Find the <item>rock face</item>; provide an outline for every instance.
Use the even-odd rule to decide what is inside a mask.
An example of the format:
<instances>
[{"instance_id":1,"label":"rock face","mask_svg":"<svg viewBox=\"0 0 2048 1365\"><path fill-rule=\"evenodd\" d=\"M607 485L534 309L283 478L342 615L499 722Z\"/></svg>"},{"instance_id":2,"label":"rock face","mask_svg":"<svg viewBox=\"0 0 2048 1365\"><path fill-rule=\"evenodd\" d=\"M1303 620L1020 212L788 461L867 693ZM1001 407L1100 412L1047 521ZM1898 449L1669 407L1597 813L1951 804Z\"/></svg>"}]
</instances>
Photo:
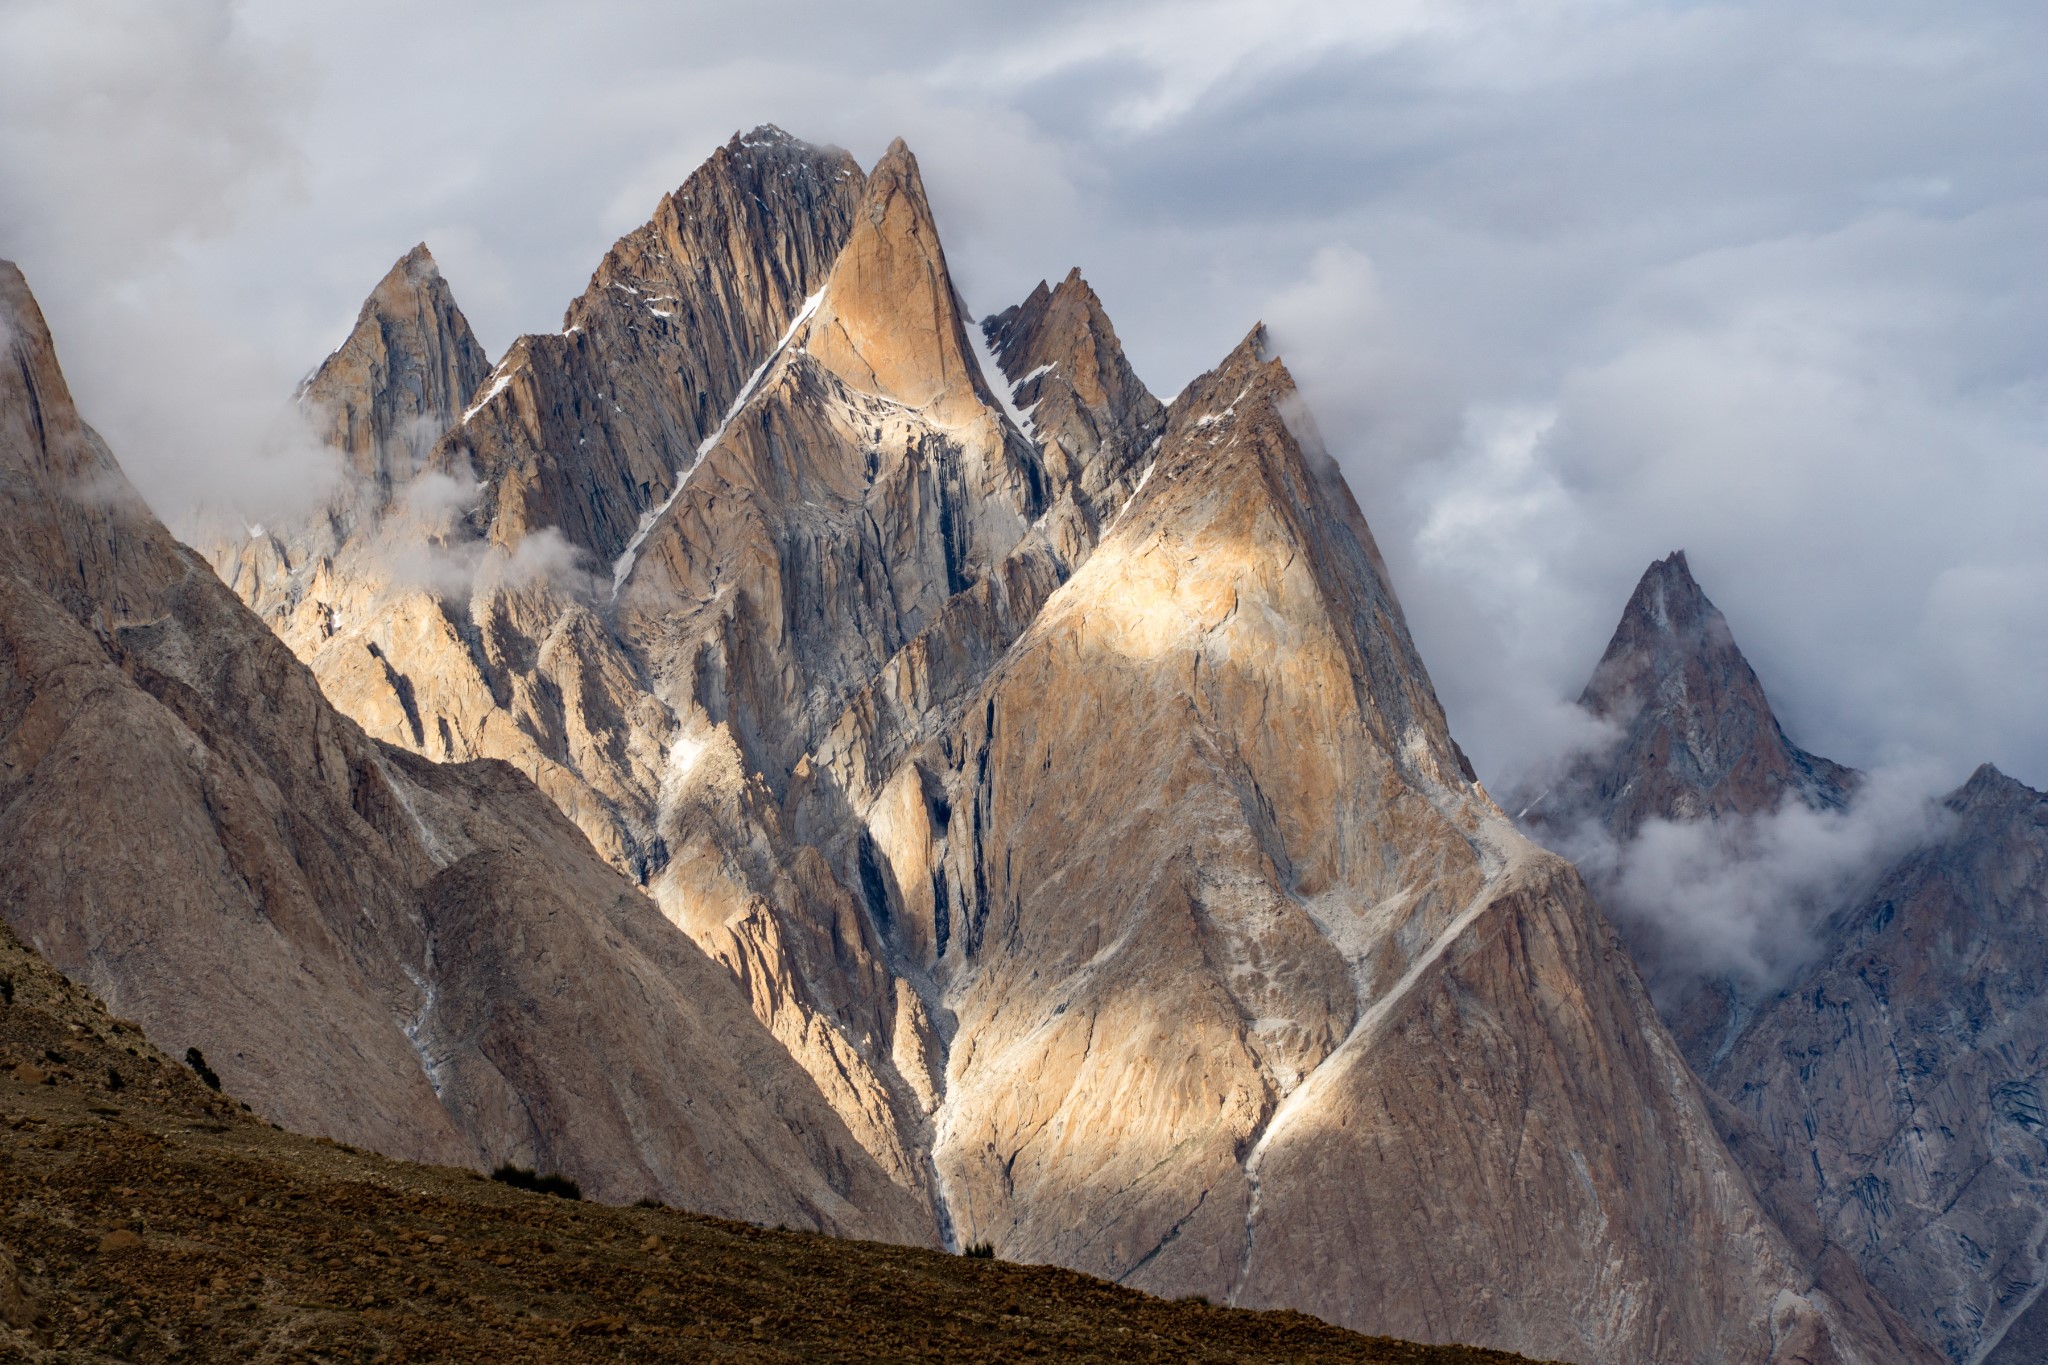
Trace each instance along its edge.
<instances>
[{"instance_id":1,"label":"rock face","mask_svg":"<svg viewBox=\"0 0 2048 1365\"><path fill-rule=\"evenodd\" d=\"M1723 1128L1766 1200L1814 1259L1851 1258L1912 1328L1955 1361L2031 1359L2048 1314L2038 1312L2048 1228L2048 1140L2038 1099L2048 1052L2048 1020L2037 989L2048 951L2040 926L2048 903L2048 800L1987 765L1945 800L1934 838L1862 871L1817 926L1810 955L1766 983L1717 980L1663 998L1694 1065L1724 1099ZM1679 822L1756 816L1789 799L1826 809L1850 805L1859 775L1789 745L1721 620L1673 556L1647 572L1582 703L1602 715L1629 717L1615 697L1648 696L1618 753L1594 759L1545 797L1537 812L1551 834L1589 818L1623 839L1653 819ZM1653 939L1629 938L1655 975L1679 976ZM1704 1011L1701 1002L1740 998L1739 1010Z\"/></svg>"},{"instance_id":2,"label":"rock face","mask_svg":"<svg viewBox=\"0 0 2048 1365\"><path fill-rule=\"evenodd\" d=\"M927 821L898 816L882 850L908 902L901 923L936 915L926 961L956 1026L936 1146L958 1228L1025 1259L1057 1259L1152 1289L1303 1308L1428 1339L1511 1340L1536 1353L1588 1360L1826 1356L1836 1324L1726 1157L1639 985L1568 865L1522 840L1474 783L1451 740L1363 519L1301 417L1290 379L1256 334L1176 402L1148 477L1084 566L1055 593L947 734L915 757Z\"/></svg>"},{"instance_id":3,"label":"rock face","mask_svg":"<svg viewBox=\"0 0 2048 1365\"><path fill-rule=\"evenodd\" d=\"M1830 1239L1854 1255L1874 1285L1954 1361L2037 1359L2017 1323L2041 1297L2048 1232L2048 1125L2042 1106L2043 1073L2048 1066L2048 1009L2037 987L2048 969L2048 799L1986 765L1943 803L1953 818L1945 835L1885 869L1874 892L1843 907L1823 926L1823 954L1764 1004L1708 1078L1783 1160L1782 1177L1792 1196L1809 1203ZM2011 1329L2019 1336L2009 1353L1994 1349Z\"/></svg>"},{"instance_id":4,"label":"rock face","mask_svg":"<svg viewBox=\"0 0 2048 1365\"><path fill-rule=\"evenodd\" d=\"M73 409L42 319L17 270L0 265L0 642L0 912L26 941L173 1052L197 1044L231 1089L283 1124L422 1159L474 1166L508 1160L566 1171L603 1198L651 1195L743 1216L901 1239L921 1238L924 1225L751 1013L729 979L621 878L530 785L496 761L443 768L374 741L330 707L305 667L134 499L111 455Z\"/></svg>"},{"instance_id":5,"label":"rock face","mask_svg":"<svg viewBox=\"0 0 2048 1365\"><path fill-rule=\"evenodd\" d=\"M401 258L366 300L351 336L306 382L299 396L329 446L346 454L350 469L382 491L413 477L440 437L455 421L491 367L424 242Z\"/></svg>"},{"instance_id":6,"label":"rock face","mask_svg":"<svg viewBox=\"0 0 2048 1365\"><path fill-rule=\"evenodd\" d=\"M1918 1360L1857 1293L1828 1287L1758 1205L1622 950L1568 864L1525 841L1479 788L1452 739L1364 521L1259 333L1165 409L1133 374L1099 301L1077 273L974 329L952 283L914 157L898 142L870 173L767 128L732 141L610 255L561 336L518 341L440 441L417 485L477 488L455 515L432 521L409 489L334 555L324 590L346 605L333 632L290 637L333 698L378 738L438 758L502 757L525 773L736 980L765 1024L932 1233L1158 1290L1309 1309L1346 1325L1583 1360ZM466 566L458 586L406 582L387 567L411 554Z\"/></svg>"},{"instance_id":7,"label":"rock face","mask_svg":"<svg viewBox=\"0 0 2048 1365\"><path fill-rule=\"evenodd\" d=\"M507 548L545 527L559 531L571 546L606 564L616 560L696 455L840 252L864 192L864 176L846 152L817 149L766 127L730 143L658 207L651 222L617 242L567 313L561 335L522 337L505 356L435 460L447 473L479 479L485 487L473 521Z\"/></svg>"}]
</instances>

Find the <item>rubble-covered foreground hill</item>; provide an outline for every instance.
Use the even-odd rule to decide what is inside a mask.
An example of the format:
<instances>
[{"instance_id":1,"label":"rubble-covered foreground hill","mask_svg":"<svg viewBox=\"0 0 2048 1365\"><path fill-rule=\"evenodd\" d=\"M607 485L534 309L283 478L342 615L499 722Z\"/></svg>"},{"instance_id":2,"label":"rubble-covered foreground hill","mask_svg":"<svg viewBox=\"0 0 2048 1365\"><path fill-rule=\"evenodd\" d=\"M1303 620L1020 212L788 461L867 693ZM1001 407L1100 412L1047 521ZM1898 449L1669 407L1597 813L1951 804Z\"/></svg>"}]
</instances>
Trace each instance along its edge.
<instances>
[{"instance_id":1,"label":"rubble-covered foreground hill","mask_svg":"<svg viewBox=\"0 0 2048 1365\"><path fill-rule=\"evenodd\" d=\"M1073 1273L728 1222L662 1208L609 1207L523 1192L459 1169L404 1163L272 1128L205 1086L0 928L0 1360L33 1362L326 1361L340 1362L803 1361L1343 1362L1347 1365L1504 1365L1520 1356L1362 1337L1293 1312L1257 1312L1162 1300Z\"/></svg>"}]
</instances>

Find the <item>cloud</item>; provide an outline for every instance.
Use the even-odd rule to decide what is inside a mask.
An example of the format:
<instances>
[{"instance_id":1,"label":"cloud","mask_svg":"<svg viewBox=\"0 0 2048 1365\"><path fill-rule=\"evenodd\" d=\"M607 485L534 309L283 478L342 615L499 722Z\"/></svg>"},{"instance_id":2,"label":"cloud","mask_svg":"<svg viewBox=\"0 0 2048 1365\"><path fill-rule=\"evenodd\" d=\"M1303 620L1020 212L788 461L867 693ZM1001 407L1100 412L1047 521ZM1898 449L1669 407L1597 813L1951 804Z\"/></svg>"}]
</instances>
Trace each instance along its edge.
<instances>
[{"instance_id":1,"label":"cloud","mask_svg":"<svg viewBox=\"0 0 2048 1365\"><path fill-rule=\"evenodd\" d=\"M587 553L569 542L556 528L549 527L523 537L508 553L495 549L484 560L478 582L515 591L541 585L551 586L589 601L597 597L595 569Z\"/></svg>"},{"instance_id":2,"label":"cloud","mask_svg":"<svg viewBox=\"0 0 2048 1365\"><path fill-rule=\"evenodd\" d=\"M106 435L133 482L153 506L179 520L199 506L234 500L268 516L329 484L323 459L284 412L299 361L281 359L260 324L214 307L185 270L186 252L222 240L263 197L289 193L295 162L287 125L298 98L294 55L252 42L228 0L21 0L0 10L0 252L21 264L50 322L69 381L85 416Z\"/></svg>"},{"instance_id":3,"label":"cloud","mask_svg":"<svg viewBox=\"0 0 2048 1365\"><path fill-rule=\"evenodd\" d=\"M464 602L476 594L547 587L581 600L594 601L597 596L595 569L589 557L552 526L527 535L509 549L479 539L466 519L482 495L483 487L467 469L456 475L435 469L417 474L404 485L396 504L378 522L376 540L362 546L395 587L424 590L445 598ZM380 491L364 486L359 495L367 502L382 496Z\"/></svg>"},{"instance_id":4,"label":"cloud","mask_svg":"<svg viewBox=\"0 0 2048 1365\"><path fill-rule=\"evenodd\" d=\"M1815 811L1795 799L1762 816L1679 822L1648 820L1633 839L1618 841L1596 826L1584 826L1559 841L1559 849L1579 865L1600 894L1603 906L1625 931L1660 994L1687 982L1733 975L1760 989L1776 988L1817 949L1817 931L1827 916L1869 890L1897 857L1938 837L1952 818L1936 799L1949 783L1937 766L1918 763L1871 772L1847 811Z\"/></svg>"}]
</instances>

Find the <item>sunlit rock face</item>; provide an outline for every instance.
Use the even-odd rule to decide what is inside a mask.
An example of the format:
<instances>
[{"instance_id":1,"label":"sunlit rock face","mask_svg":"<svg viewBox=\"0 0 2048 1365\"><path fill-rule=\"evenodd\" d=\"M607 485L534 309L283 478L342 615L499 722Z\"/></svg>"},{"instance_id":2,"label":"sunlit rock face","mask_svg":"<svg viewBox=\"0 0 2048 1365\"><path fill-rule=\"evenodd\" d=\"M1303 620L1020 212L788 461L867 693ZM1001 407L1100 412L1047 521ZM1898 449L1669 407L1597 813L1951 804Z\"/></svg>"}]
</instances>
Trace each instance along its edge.
<instances>
[{"instance_id":1,"label":"sunlit rock face","mask_svg":"<svg viewBox=\"0 0 2048 1365\"><path fill-rule=\"evenodd\" d=\"M425 1160L482 1167L506 1161L565 1172L600 1199L660 1198L744 1217L910 1241L929 1235L923 1212L890 1181L753 1014L735 983L610 866L536 789L499 761L440 766L370 738L324 698L311 672L135 499L112 456L75 412L39 312L14 266L0 262L0 693L0 912L23 938L174 1054L196 1045L231 1092L283 1125Z\"/></svg>"},{"instance_id":2,"label":"sunlit rock face","mask_svg":"<svg viewBox=\"0 0 2048 1365\"><path fill-rule=\"evenodd\" d=\"M2048 1154L2040 1098L2048 1017L2037 986L2048 966L2048 801L1988 765L1935 805L1927 837L1846 871L1825 904L1779 906L1785 918L1813 917L1810 943L1766 974L1700 971L1677 958L1652 926L1619 919L1692 1063L1722 1098L1717 1110L1726 1137L1770 1209L1827 1280L1850 1260L1903 1322L1954 1361L2037 1359L2048 1310L2027 1316L2039 1301L2048 1224ZM1788 741L1725 623L1675 554L1647 570L1581 703L1623 729L1620 743L1577 764L1525 816L1541 835L1570 843L1587 825L1624 842L1651 822L1767 820L1794 804L1855 819L1863 775L1802 751Z\"/></svg>"},{"instance_id":3,"label":"sunlit rock face","mask_svg":"<svg viewBox=\"0 0 2048 1365\"><path fill-rule=\"evenodd\" d=\"M892 810L882 849L906 894L902 936L931 971L954 1033L936 1151L958 1229L1024 1258L1060 1260L1154 1290L1307 1310L1422 1338L1491 1341L1571 1359L1770 1358L1776 1341L1823 1352L1834 1326L1782 1238L1758 1213L1627 963L1568 865L1525 842L1473 782L1451 740L1364 521L1301 416L1290 380L1254 337L1176 401L1155 459L1089 561L1052 597L949 732L916 756L922 811Z\"/></svg>"},{"instance_id":4,"label":"sunlit rock face","mask_svg":"<svg viewBox=\"0 0 2048 1365\"><path fill-rule=\"evenodd\" d=\"M401 508L334 556L337 582L360 563L372 604L300 651L335 699L382 739L436 758L502 757L535 780L595 846L718 962L929 1235L1072 1265L1156 1291L1306 1308L1350 1325L1578 1360L1912 1360L1861 1300L1826 1288L1758 1206L1629 964L1568 865L1523 840L1477 785L1449 733L1366 524L1259 333L1165 408L1132 373L1100 302L1077 273L976 327L952 282L915 159L899 142L868 172L767 128L733 140L609 257L560 336L519 340L436 445L417 486L474 490L435 520ZM455 586L401 577L408 554L463 569Z\"/></svg>"}]
</instances>

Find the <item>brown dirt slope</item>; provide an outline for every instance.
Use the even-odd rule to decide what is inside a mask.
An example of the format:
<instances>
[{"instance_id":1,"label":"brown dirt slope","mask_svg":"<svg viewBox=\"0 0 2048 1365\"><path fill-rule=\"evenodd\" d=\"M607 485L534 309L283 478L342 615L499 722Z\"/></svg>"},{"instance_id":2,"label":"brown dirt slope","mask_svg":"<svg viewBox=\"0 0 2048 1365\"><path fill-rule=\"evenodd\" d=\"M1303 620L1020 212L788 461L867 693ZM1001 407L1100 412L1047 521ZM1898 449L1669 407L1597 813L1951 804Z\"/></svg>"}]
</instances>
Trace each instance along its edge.
<instances>
[{"instance_id":1,"label":"brown dirt slope","mask_svg":"<svg viewBox=\"0 0 2048 1365\"><path fill-rule=\"evenodd\" d=\"M399 1162L275 1129L247 1115L1 929L0 933L0 1361L489 1361L678 1360L701 1361L1332 1361L1458 1365L1521 1360L1503 1353L1362 1337L1297 1313L1253 1312L1157 1299L1072 1272L754 1227L660 1208L608 1207L522 1192L461 1170Z\"/></svg>"}]
</instances>

